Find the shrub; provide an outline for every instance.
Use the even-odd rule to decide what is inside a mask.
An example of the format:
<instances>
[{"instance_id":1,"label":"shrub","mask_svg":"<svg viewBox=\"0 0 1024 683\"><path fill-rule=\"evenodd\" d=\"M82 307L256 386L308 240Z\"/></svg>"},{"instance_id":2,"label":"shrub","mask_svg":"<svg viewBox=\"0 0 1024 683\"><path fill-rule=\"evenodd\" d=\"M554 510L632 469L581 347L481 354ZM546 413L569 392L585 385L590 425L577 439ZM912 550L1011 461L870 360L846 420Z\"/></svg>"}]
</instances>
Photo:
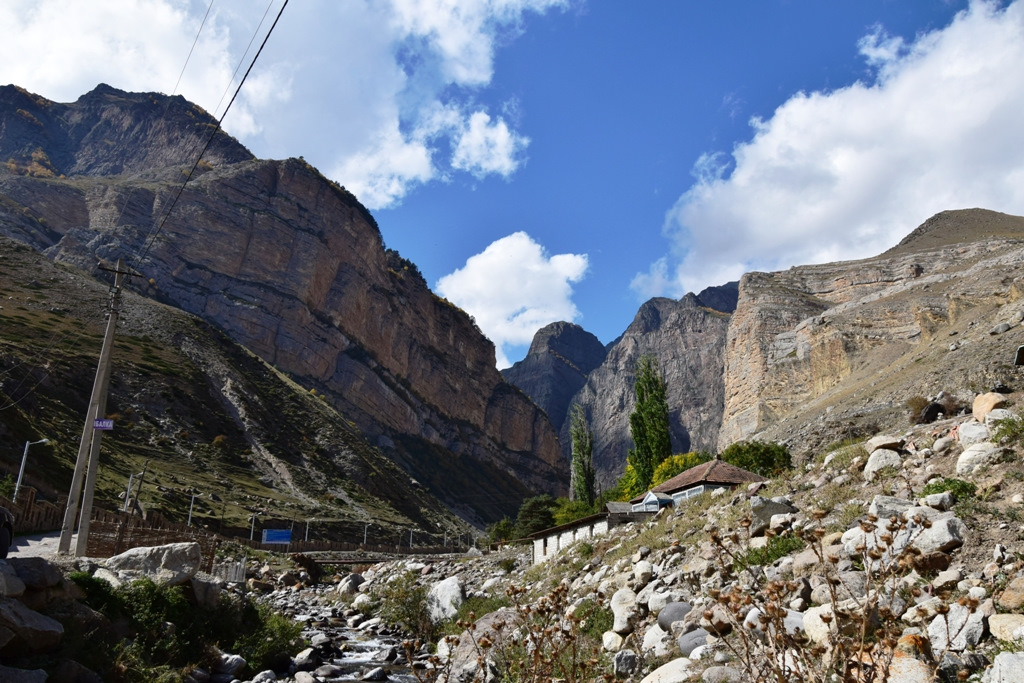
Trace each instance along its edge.
<instances>
[{"instance_id":1,"label":"shrub","mask_svg":"<svg viewBox=\"0 0 1024 683\"><path fill-rule=\"evenodd\" d=\"M995 422L995 429L993 433L993 439L997 442L1003 442L1003 440L1011 444L1019 444L1024 442L1024 418L1017 416L1001 419Z\"/></svg>"},{"instance_id":2,"label":"shrub","mask_svg":"<svg viewBox=\"0 0 1024 683\"><path fill-rule=\"evenodd\" d=\"M938 481L934 481L926 485L922 490L921 495L924 496L946 492L950 492L959 500L971 497L975 495L977 488L974 484L960 479L952 478L944 478Z\"/></svg>"},{"instance_id":3,"label":"shrub","mask_svg":"<svg viewBox=\"0 0 1024 683\"><path fill-rule=\"evenodd\" d=\"M427 605L428 589L419 584L415 573L408 570L373 590L371 596L379 605L377 613L385 622L402 628L413 636L428 641L433 640L436 634L436 628L430 619Z\"/></svg>"},{"instance_id":4,"label":"shrub","mask_svg":"<svg viewBox=\"0 0 1024 683\"><path fill-rule=\"evenodd\" d=\"M804 540L795 534L773 536L764 547L751 549L736 558L735 563L735 570L739 571L754 566L762 566L769 565L778 559L798 550L803 549L806 544Z\"/></svg>"},{"instance_id":5,"label":"shrub","mask_svg":"<svg viewBox=\"0 0 1024 683\"><path fill-rule=\"evenodd\" d=\"M723 461L766 477L771 477L781 473L791 467L791 455L786 447L776 443L755 441L742 441L734 443L721 452L720 456Z\"/></svg>"},{"instance_id":6,"label":"shrub","mask_svg":"<svg viewBox=\"0 0 1024 683\"><path fill-rule=\"evenodd\" d=\"M919 395L910 398L904 403L908 410L910 422L913 424L918 422L919 418L929 403L928 399Z\"/></svg>"}]
</instances>

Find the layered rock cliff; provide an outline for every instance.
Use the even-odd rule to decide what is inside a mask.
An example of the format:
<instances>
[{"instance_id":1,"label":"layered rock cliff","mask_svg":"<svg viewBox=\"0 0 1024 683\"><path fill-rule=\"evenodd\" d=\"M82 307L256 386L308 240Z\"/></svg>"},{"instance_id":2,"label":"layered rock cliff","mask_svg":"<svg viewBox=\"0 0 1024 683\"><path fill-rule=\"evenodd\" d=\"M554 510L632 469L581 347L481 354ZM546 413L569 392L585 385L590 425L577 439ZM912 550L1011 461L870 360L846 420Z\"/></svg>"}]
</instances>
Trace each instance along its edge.
<instances>
[{"instance_id":1,"label":"layered rock cliff","mask_svg":"<svg viewBox=\"0 0 1024 683\"><path fill-rule=\"evenodd\" d=\"M567 477L556 433L545 415L525 395L503 381L494 366L494 349L464 312L434 295L412 264L385 247L374 220L352 195L301 160L269 161L253 159L243 147L224 135L177 199L183 172L192 166L191 141L214 123L207 114L175 97L124 93L102 86L71 104L56 104L12 87L0 88L0 150L11 159L0 175L0 232L33 245L55 259L93 271L97 258L112 261L124 255L144 277L133 282L145 292L200 316L307 387L322 391L368 438L449 503L488 519L515 510L521 497L535 491L562 493ZM476 486L485 479L488 495L479 496Z\"/></svg>"},{"instance_id":2,"label":"layered rock cliff","mask_svg":"<svg viewBox=\"0 0 1024 683\"><path fill-rule=\"evenodd\" d=\"M1024 218L978 209L943 212L928 220L898 245L880 256L857 261L798 267L776 273L748 273L741 279L738 305L729 328L724 368L725 400L720 445L759 434L774 435L782 420L826 421L827 412L841 405L843 414L855 417L885 405L889 417L878 415L872 419L885 420L897 416L905 423L899 394L889 393L895 378L902 387L918 388L923 396L936 393L956 375L979 389L1007 375L1005 361L995 362L999 348L1012 344L987 333L997 323L999 307L1020 297L1024 241ZM858 396L859 410L850 410L850 399Z\"/></svg>"},{"instance_id":3,"label":"layered rock cliff","mask_svg":"<svg viewBox=\"0 0 1024 683\"><path fill-rule=\"evenodd\" d=\"M714 451L721 419L724 386L722 382L723 348L730 315L706 306L696 295L689 294L680 300L654 298L642 305L633 321L622 336L612 344L604 362L588 375L586 382L571 402L582 405L595 434L593 459L599 482L605 486L613 483L624 470L626 453L632 445L628 420L635 407L635 363L640 356L647 354L656 357L666 382L673 452L679 453L694 449ZM567 421L562 424L562 445L568 455L571 448Z\"/></svg>"},{"instance_id":4,"label":"layered rock cliff","mask_svg":"<svg viewBox=\"0 0 1024 683\"><path fill-rule=\"evenodd\" d=\"M589 373L595 369L606 359L607 351L597 337L575 324L564 322L555 322L544 327L536 333L526 357L502 373L505 379L521 389L540 407L545 411L554 426L559 429L566 418L571 399L583 386Z\"/></svg>"}]
</instances>

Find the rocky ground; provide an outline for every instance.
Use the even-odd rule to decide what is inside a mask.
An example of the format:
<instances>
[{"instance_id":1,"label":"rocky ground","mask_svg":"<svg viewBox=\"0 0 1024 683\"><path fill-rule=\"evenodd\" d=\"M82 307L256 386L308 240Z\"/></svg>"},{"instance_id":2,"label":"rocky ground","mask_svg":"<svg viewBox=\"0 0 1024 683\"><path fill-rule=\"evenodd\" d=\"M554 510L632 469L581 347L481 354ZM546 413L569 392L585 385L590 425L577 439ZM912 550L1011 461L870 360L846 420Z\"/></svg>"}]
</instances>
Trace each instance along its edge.
<instances>
[{"instance_id":1,"label":"rocky ground","mask_svg":"<svg viewBox=\"0 0 1024 683\"><path fill-rule=\"evenodd\" d=\"M252 564L247 588L276 610L302 622L309 647L294 655L286 669L260 672L249 681L471 680L595 680L606 676L641 683L669 683L674 681L817 680L925 682L936 679L1011 683L1024 680L1024 471L1019 442L995 434L1000 419L1017 420L1015 397L988 393L975 401L975 412L824 450L800 468L767 484L697 499L686 505L574 545L543 565L532 566L525 545L486 555L396 561L330 574L317 583L299 567L290 571ZM0 653L8 665L12 643L37 650L55 647L61 637L60 624L46 615L54 602L76 599L58 567L41 558L15 558L3 566L0 631L7 640ZM434 628L430 642L413 642L423 623L387 624L396 600L422 601ZM219 670L195 670L191 681L237 681L238 661L226 653ZM77 567L113 581L123 581L142 568L79 561ZM193 595L206 600L239 587L192 574ZM44 672L5 673L5 680L47 680ZM150 572L159 577L170 565L166 553ZM48 680L91 680L66 674Z\"/></svg>"}]
</instances>

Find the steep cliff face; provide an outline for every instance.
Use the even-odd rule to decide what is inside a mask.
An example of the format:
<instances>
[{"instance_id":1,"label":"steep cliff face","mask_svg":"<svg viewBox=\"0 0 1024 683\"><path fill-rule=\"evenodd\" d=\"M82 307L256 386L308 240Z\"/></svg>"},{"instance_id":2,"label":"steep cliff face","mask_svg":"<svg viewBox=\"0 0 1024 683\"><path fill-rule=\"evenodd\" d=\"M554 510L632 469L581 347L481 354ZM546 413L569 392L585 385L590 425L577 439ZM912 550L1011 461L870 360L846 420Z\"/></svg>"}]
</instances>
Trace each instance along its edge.
<instances>
[{"instance_id":1,"label":"steep cliff face","mask_svg":"<svg viewBox=\"0 0 1024 683\"><path fill-rule=\"evenodd\" d=\"M546 417L522 394L504 382L494 366L494 349L465 313L431 293L415 266L385 248L372 216L349 193L300 160L272 161L242 159L244 148L228 145L186 188L168 218L165 213L180 184L180 172L148 166L175 158L171 152L144 152L135 147L173 146L174 134L189 136L194 108L175 118L171 112L179 103L159 95L111 93L102 88L71 105L37 103L36 113L66 107L55 132L41 120L39 143L63 137L86 141L107 135L101 127L112 118L125 133L113 146L126 148L120 167L114 153L67 159L55 168L80 174L72 178L34 177L21 167L0 176L0 231L42 249L53 258L93 270L97 258L146 257L134 265L145 277L134 282L148 293L216 324L231 337L306 386L320 390L375 443L419 477L429 480L440 469L462 474L433 482L436 493L452 504L464 504L488 519L515 510L521 497L533 491L562 492L567 478L556 434ZM499 480L482 506L473 488L480 477ZM76 122L94 121L94 133L72 136ZM109 114L108 97L130 102ZM162 124L149 121L153 108L164 111ZM137 173L110 179L106 172ZM83 142L71 150L94 149Z\"/></svg>"},{"instance_id":2,"label":"steep cliff face","mask_svg":"<svg viewBox=\"0 0 1024 683\"><path fill-rule=\"evenodd\" d=\"M607 351L596 337L577 325L565 322L556 322L546 326L536 333L526 357L503 372L505 379L519 388L544 410L555 427L560 428L565 420L571 399L584 385L587 375L604 361Z\"/></svg>"},{"instance_id":3,"label":"steep cliff face","mask_svg":"<svg viewBox=\"0 0 1024 683\"><path fill-rule=\"evenodd\" d=\"M714 451L721 421L724 389L722 381L723 349L730 315L705 306L693 293L680 300L655 298L642 305L630 327L611 347L604 362L588 375L586 383L572 401L583 406L595 435L594 458L598 479L605 486L612 484L624 470L627 451L632 446L628 418L635 407L635 364L640 355L649 354L657 358L666 381L673 451L677 453L695 449ZM562 424L562 445L568 456L572 445L568 437L568 424Z\"/></svg>"},{"instance_id":4,"label":"steep cliff face","mask_svg":"<svg viewBox=\"0 0 1024 683\"><path fill-rule=\"evenodd\" d=\"M725 362L725 407L719 440L720 446L758 434L829 397L834 402L839 395L868 395L863 400L872 403L873 387L900 371L904 385L912 384L910 375L925 377L939 358L923 363L916 375L909 367L938 350L952 337L968 331L960 324L975 315L982 316L969 324L978 325L987 313L1014 299L1023 252L1024 219L979 209L938 213L886 254L865 260L794 268L778 273L747 273L740 282L738 305L728 332ZM924 385L922 393L936 393L941 387ZM970 363L963 353L959 358L965 370Z\"/></svg>"}]
</instances>

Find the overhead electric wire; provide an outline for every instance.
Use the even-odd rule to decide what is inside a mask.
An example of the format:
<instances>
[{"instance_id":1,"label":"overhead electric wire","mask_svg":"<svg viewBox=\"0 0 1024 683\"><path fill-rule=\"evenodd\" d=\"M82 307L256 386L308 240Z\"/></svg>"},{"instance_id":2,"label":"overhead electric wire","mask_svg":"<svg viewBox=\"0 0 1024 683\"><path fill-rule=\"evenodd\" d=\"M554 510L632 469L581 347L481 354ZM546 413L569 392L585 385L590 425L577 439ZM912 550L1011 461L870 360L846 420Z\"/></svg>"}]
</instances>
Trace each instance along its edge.
<instances>
[{"instance_id":1,"label":"overhead electric wire","mask_svg":"<svg viewBox=\"0 0 1024 683\"><path fill-rule=\"evenodd\" d=\"M145 259L173 209L217 133L221 130L221 124L254 66L289 1L285 0L274 21L263 40L228 104L195 161L192 168L179 188L172 201L154 230L147 236L142 254L137 255L128 275ZM100 314L88 316L74 330L58 336L56 332L50 340L29 357L0 372L0 378L9 375L17 368L27 364L31 359L39 359L34 365L43 365L41 358L50 353L53 348L74 336L81 336L89 324L107 316L109 312L105 310ZM13 394L5 391L9 401L0 407L0 411L16 406L32 393L48 376L50 372L45 372L32 387L16 399L12 398ZM176 92L213 5L211 0L174 88ZM273 3L271 0L252 36L231 78L233 80L265 20ZM115 230L120 223L131 197L129 190L114 222ZM26 372L21 381L12 389L14 393L30 379L30 373Z\"/></svg>"},{"instance_id":2,"label":"overhead electric wire","mask_svg":"<svg viewBox=\"0 0 1024 683\"><path fill-rule=\"evenodd\" d=\"M286 7L289 0L285 0L274 21L263 40L224 111L218 119L215 127L191 168L156 227L152 232L142 253L138 255L130 269L133 270L144 261L167 221L176 204L203 157L221 128L222 122L229 111L267 43Z\"/></svg>"}]
</instances>

